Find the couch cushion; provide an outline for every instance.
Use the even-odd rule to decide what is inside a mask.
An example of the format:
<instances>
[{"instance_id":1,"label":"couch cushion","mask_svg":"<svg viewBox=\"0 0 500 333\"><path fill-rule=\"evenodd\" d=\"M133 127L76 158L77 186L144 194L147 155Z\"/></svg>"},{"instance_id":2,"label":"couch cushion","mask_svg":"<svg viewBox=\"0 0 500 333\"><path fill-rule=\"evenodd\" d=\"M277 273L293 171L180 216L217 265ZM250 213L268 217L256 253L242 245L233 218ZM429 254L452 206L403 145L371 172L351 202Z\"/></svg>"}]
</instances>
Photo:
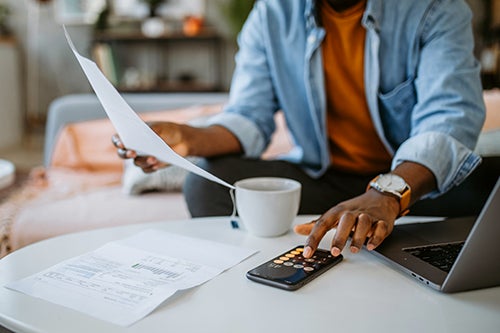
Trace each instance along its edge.
<instances>
[{"instance_id":1,"label":"couch cushion","mask_svg":"<svg viewBox=\"0 0 500 333\"><path fill-rule=\"evenodd\" d=\"M118 157L116 153L116 149L111 142L111 137L115 132L114 128L109 120L105 119L94 120L68 124L61 131L56 141L53 152L50 167L67 168L78 170L96 172L121 172L123 169L123 160ZM139 114L141 118L146 121L157 121L161 120L174 122L185 123L195 118L204 117L219 112L223 108L221 104L206 106L199 106L175 110L158 111Z\"/></svg>"},{"instance_id":2,"label":"couch cushion","mask_svg":"<svg viewBox=\"0 0 500 333\"><path fill-rule=\"evenodd\" d=\"M19 211L10 231L10 245L12 251L27 245L47 238L78 231L148 222L182 219L188 218L189 214L181 193L150 193L140 196L130 196L122 193L121 186L104 187L82 192L65 198L64 197L49 201L43 200L35 200L28 203Z\"/></svg>"}]
</instances>

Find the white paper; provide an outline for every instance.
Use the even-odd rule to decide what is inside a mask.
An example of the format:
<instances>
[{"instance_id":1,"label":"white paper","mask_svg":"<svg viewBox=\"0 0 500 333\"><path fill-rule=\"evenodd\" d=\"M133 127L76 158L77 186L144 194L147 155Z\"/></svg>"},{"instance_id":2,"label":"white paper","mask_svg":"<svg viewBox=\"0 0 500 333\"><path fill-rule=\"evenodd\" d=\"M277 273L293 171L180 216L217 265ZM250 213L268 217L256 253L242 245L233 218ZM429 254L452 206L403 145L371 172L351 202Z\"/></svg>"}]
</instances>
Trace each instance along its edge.
<instances>
[{"instance_id":1,"label":"white paper","mask_svg":"<svg viewBox=\"0 0 500 333\"><path fill-rule=\"evenodd\" d=\"M398 218L395 222L395 226L396 225L410 224L419 223L438 222L446 219L446 217L434 216L407 216L409 215Z\"/></svg>"},{"instance_id":2,"label":"white paper","mask_svg":"<svg viewBox=\"0 0 500 333\"><path fill-rule=\"evenodd\" d=\"M211 279L255 253L256 251L214 242L186 237L155 230L147 230L139 234L120 241L111 242L92 252L67 260L41 272L21 280L7 284L7 288L82 312L94 317L122 326L128 326L146 316L165 300L177 291L197 286Z\"/></svg>"},{"instance_id":3,"label":"white paper","mask_svg":"<svg viewBox=\"0 0 500 333\"><path fill-rule=\"evenodd\" d=\"M138 116L126 102L115 88L107 79L94 62L80 55L76 49L65 27L64 30L68 43L82 68L112 124L126 147L136 151L140 154L154 156L160 160L167 163L178 166L214 182L218 183L229 188L235 187L195 165L178 154L173 150Z\"/></svg>"}]
</instances>

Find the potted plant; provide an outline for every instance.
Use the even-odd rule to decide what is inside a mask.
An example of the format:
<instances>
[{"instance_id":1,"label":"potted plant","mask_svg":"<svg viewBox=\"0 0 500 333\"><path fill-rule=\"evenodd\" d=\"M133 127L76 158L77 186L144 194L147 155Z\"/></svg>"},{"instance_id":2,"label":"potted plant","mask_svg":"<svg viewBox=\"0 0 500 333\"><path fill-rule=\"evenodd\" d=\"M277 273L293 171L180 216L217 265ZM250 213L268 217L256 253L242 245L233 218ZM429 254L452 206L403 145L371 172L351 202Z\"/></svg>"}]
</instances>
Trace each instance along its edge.
<instances>
[{"instance_id":1,"label":"potted plant","mask_svg":"<svg viewBox=\"0 0 500 333\"><path fill-rule=\"evenodd\" d=\"M230 0L221 4L221 8L222 12L226 18L232 35L236 36L241 29L248 15L253 7L255 0Z\"/></svg>"},{"instance_id":2,"label":"potted plant","mask_svg":"<svg viewBox=\"0 0 500 333\"><path fill-rule=\"evenodd\" d=\"M10 35L10 30L7 23L10 14L10 10L8 6L3 4L0 4L0 36L3 36Z\"/></svg>"},{"instance_id":3,"label":"potted plant","mask_svg":"<svg viewBox=\"0 0 500 333\"><path fill-rule=\"evenodd\" d=\"M141 30L143 34L147 37L154 38L159 37L165 34L167 28L162 18L158 17L157 13L157 9L163 4L168 1L164 0L140 0L149 6L149 17L144 20L141 25Z\"/></svg>"},{"instance_id":4,"label":"potted plant","mask_svg":"<svg viewBox=\"0 0 500 333\"><path fill-rule=\"evenodd\" d=\"M149 9L149 16L152 17L156 17L157 15L157 10L162 4L166 3L166 0L142 0L140 1L148 5Z\"/></svg>"}]
</instances>

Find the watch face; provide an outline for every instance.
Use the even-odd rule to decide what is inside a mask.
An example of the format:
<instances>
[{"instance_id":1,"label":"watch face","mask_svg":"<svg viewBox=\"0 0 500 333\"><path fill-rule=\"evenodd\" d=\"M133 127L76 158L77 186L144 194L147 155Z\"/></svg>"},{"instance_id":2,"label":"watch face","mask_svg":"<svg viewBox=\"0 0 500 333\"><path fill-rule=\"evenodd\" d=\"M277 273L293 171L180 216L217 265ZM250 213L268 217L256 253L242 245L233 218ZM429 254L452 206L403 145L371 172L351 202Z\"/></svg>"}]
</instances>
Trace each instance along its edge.
<instances>
[{"instance_id":1,"label":"watch face","mask_svg":"<svg viewBox=\"0 0 500 333\"><path fill-rule=\"evenodd\" d=\"M377 183L384 189L390 190L392 191L401 192L405 189L406 185L406 182L400 177L396 175L392 174L385 174L381 176L377 179Z\"/></svg>"}]
</instances>

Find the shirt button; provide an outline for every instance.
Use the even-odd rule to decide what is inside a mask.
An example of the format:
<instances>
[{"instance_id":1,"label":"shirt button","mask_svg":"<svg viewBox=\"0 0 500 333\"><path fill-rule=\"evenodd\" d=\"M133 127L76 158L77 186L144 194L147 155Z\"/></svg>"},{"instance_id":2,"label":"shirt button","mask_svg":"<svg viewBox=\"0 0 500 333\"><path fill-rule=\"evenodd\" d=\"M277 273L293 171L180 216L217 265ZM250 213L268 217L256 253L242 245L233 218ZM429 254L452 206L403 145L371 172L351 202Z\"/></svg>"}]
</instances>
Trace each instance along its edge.
<instances>
[{"instance_id":1,"label":"shirt button","mask_svg":"<svg viewBox=\"0 0 500 333\"><path fill-rule=\"evenodd\" d=\"M310 35L307 39L308 43L311 44L315 43L316 41L316 36Z\"/></svg>"}]
</instances>

